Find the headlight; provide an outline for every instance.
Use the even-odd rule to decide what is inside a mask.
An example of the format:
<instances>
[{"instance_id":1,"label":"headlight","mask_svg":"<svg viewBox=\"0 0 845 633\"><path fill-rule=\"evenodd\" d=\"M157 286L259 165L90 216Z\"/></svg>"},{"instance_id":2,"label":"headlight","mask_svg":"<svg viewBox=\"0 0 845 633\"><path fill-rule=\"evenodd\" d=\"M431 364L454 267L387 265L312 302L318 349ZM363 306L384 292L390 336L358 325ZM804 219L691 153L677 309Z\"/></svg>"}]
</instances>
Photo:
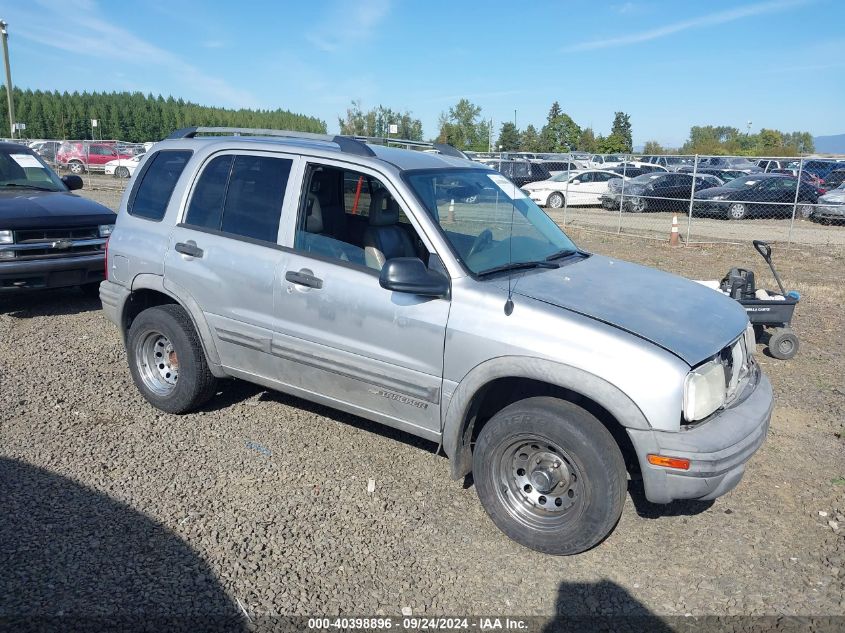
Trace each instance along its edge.
<instances>
[{"instance_id":1,"label":"headlight","mask_svg":"<svg viewBox=\"0 0 845 633\"><path fill-rule=\"evenodd\" d=\"M728 199L728 195L726 194L721 194L719 195L713 196L709 199L712 200L724 200Z\"/></svg>"},{"instance_id":2,"label":"headlight","mask_svg":"<svg viewBox=\"0 0 845 633\"><path fill-rule=\"evenodd\" d=\"M756 351L756 337L753 326L750 322L745 331L745 345L748 356L753 356Z\"/></svg>"},{"instance_id":3,"label":"headlight","mask_svg":"<svg viewBox=\"0 0 845 633\"><path fill-rule=\"evenodd\" d=\"M712 360L689 372L685 380L683 410L684 418L689 422L703 419L724 405L727 392L724 366L717 360Z\"/></svg>"},{"instance_id":4,"label":"headlight","mask_svg":"<svg viewBox=\"0 0 845 633\"><path fill-rule=\"evenodd\" d=\"M13 236L11 230L0 230L0 244L9 244L13 243Z\"/></svg>"},{"instance_id":5,"label":"headlight","mask_svg":"<svg viewBox=\"0 0 845 633\"><path fill-rule=\"evenodd\" d=\"M100 237L106 237L110 236L114 228L114 224L107 224L103 225L99 225L98 229Z\"/></svg>"}]
</instances>

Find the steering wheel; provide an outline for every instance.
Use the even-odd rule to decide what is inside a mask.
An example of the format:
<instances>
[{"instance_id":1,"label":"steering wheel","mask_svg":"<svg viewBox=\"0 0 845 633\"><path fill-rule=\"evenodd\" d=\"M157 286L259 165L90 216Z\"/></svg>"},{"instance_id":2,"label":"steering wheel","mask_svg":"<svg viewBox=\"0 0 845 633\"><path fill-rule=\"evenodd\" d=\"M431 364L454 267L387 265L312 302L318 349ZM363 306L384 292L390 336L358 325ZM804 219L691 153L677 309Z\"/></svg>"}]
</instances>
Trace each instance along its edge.
<instances>
[{"instance_id":1,"label":"steering wheel","mask_svg":"<svg viewBox=\"0 0 845 633\"><path fill-rule=\"evenodd\" d=\"M490 247L492 243L493 239L492 231L488 228L483 230L475 239L467 255L467 259L471 258L474 255Z\"/></svg>"}]
</instances>

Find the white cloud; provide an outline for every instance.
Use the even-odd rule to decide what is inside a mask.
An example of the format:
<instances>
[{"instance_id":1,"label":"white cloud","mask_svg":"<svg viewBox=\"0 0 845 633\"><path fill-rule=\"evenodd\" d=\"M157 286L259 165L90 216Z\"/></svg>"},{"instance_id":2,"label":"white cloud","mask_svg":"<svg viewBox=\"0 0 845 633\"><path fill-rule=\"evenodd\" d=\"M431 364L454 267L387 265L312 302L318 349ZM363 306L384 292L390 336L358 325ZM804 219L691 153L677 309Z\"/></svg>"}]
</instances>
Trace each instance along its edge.
<instances>
[{"instance_id":1,"label":"white cloud","mask_svg":"<svg viewBox=\"0 0 845 633\"><path fill-rule=\"evenodd\" d=\"M367 41L375 34L376 28L386 17L391 8L391 0L362 0L357 3L351 3L340 0L335 2L318 21L322 25L306 34L306 39L319 49L328 52L336 52L347 48L351 45Z\"/></svg>"},{"instance_id":2,"label":"white cloud","mask_svg":"<svg viewBox=\"0 0 845 633\"><path fill-rule=\"evenodd\" d=\"M18 17L15 31L16 35L45 47L71 53L76 58L91 58L115 60L127 66L160 67L163 73L171 74L181 84L189 88L197 96L192 99L207 101L210 105L247 106L256 105L256 99L250 93L235 88L222 78L208 74L171 51L159 47L137 36L128 30L102 18L95 3L91 0L80 3L64 4L38 0L35 12L22 12Z\"/></svg>"},{"instance_id":3,"label":"white cloud","mask_svg":"<svg viewBox=\"0 0 845 633\"><path fill-rule=\"evenodd\" d=\"M562 52L578 52L618 47L650 41L688 30L718 25L754 16L791 9L808 2L808 0L775 0L743 6L674 23L648 30L612 38L592 40L573 44L564 48Z\"/></svg>"}]
</instances>

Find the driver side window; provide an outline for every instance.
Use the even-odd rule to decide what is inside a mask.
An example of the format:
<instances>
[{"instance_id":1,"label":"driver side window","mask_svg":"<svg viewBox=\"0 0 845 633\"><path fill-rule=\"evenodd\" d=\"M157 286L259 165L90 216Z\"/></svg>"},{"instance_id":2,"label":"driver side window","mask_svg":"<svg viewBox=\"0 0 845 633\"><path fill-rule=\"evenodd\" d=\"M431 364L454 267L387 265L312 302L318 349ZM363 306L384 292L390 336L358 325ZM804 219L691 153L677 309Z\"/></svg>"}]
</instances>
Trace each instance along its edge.
<instances>
[{"instance_id":1,"label":"driver side window","mask_svg":"<svg viewBox=\"0 0 845 633\"><path fill-rule=\"evenodd\" d=\"M397 257L419 257L426 262L428 253L400 205L381 181L369 175L332 166L312 164L307 167L295 234L294 249L307 253L372 270L379 271L387 260Z\"/></svg>"}]
</instances>

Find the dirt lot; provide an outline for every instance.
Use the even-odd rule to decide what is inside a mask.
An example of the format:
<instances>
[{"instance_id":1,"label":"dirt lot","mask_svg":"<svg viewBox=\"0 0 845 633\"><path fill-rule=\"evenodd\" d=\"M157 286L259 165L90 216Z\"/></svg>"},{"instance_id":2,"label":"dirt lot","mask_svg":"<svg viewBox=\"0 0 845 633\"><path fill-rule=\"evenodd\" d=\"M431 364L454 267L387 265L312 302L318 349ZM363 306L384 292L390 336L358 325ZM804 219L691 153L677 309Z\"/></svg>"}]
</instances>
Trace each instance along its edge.
<instances>
[{"instance_id":1,"label":"dirt lot","mask_svg":"<svg viewBox=\"0 0 845 633\"><path fill-rule=\"evenodd\" d=\"M132 385L118 332L101 316L98 303L71 290L0 299L0 583L0 615L95 614L111 618L132 613L259 615L271 613L316 614L400 614L403 607L427 614L705 615L782 614L845 616L845 353L844 258L795 249L775 254L785 282L803 295L794 324L803 346L794 361L774 361L758 346L760 362L774 383L777 401L770 436L736 490L713 503L648 504L635 481L616 532L596 548L576 557L552 558L518 547L496 529L480 507L473 488L449 479L447 459L435 454L435 446L366 421L241 382L229 382L203 411L180 417L158 413L147 404ZM697 278L718 278L733 264L764 270L751 248L672 248L655 242L604 237L571 232L585 248Z\"/></svg>"}]
</instances>

